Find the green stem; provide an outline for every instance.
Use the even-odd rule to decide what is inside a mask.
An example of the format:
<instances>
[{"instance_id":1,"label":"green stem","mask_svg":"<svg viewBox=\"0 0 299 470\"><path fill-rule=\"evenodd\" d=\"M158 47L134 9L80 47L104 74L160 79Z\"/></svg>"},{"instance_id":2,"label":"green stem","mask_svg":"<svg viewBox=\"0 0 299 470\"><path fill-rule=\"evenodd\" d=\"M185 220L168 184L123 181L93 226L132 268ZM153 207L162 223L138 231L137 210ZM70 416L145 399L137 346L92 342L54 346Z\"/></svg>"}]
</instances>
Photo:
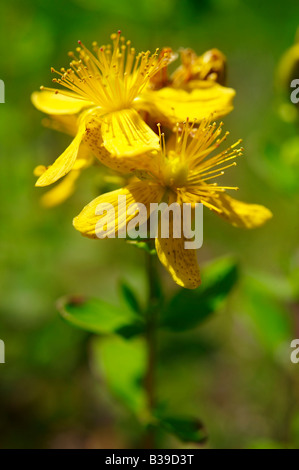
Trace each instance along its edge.
<instances>
[{"instance_id":1,"label":"green stem","mask_svg":"<svg viewBox=\"0 0 299 470\"><path fill-rule=\"evenodd\" d=\"M147 253L147 269L149 285L149 290L148 307L146 315L146 331L145 336L147 347L148 359L145 380L145 388L147 397L149 413L152 414L156 405L155 398L155 377L156 355L156 330L157 326L158 304L159 300L157 290L157 275L155 267L156 256ZM150 424L145 441L145 447L149 449L155 449L155 434L154 429Z\"/></svg>"}]
</instances>

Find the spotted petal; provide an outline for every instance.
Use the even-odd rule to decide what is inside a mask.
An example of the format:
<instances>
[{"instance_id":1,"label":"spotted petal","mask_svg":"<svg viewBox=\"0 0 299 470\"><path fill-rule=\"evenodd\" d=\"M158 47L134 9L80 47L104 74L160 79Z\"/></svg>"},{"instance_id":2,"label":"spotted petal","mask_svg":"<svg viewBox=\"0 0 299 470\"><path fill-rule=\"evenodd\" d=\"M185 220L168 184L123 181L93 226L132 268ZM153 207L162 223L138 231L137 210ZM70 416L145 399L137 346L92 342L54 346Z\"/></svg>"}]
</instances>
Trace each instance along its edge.
<instances>
[{"instance_id":1,"label":"spotted petal","mask_svg":"<svg viewBox=\"0 0 299 470\"><path fill-rule=\"evenodd\" d=\"M120 157L136 156L152 150L159 149L159 138L143 120L140 116L137 111L133 109L126 109L109 113L103 116L102 133L103 144L110 154Z\"/></svg>"},{"instance_id":2,"label":"spotted petal","mask_svg":"<svg viewBox=\"0 0 299 470\"><path fill-rule=\"evenodd\" d=\"M138 207L136 204L141 203L145 205L147 214L142 223L145 223L150 214L150 203L156 202L160 202L163 192L160 186L138 181L118 190L113 191L102 195L90 202L73 221L73 226L85 236L91 238L107 238L117 236L120 230L125 229L129 221L135 217L134 206L138 212ZM104 214L99 214L98 209L100 204L106 205L107 215L107 224L105 232L98 223ZM125 196L127 199L119 204L119 196ZM130 215L127 214L127 210L131 204ZM109 208L108 204L112 205Z\"/></svg>"},{"instance_id":3,"label":"spotted petal","mask_svg":"<svg viewBox=\"0 0 299 470\"><path fill-rule=\"evenodd\" d=\"M184 288L193 289L199 286L201 282L199 269L196 254L196 250L192 249L186 249L184 244L186 240L183 236L180 238L174 238L172 232L172 224L170 224L170 234L169 238L161 238L160 228L155 243L157 254L160 260L160 261L170 274L175 282Z\"/></svg>"},{"instance_id":4,"label":"spotted petal","mask_svg":"<svg viewBox=\"0 0 299 470\"><path fill-rule=\"evenodd\" d=\"M137 169L140 170L152 170L157 164L157 159L154 152L148 152L144 154L139 154L137 155L131 154L126 155L117 153L111 153L107 149L107 147L114 152L115 150L114 144L110 145L106 142L106 147L105 147L102 139L106 137L102 135L102 127L105 133L105 126L102 125L102 116L94 114L89 117L86 126L86 133L83 139L84 143L88 146L91 151L98 160L106 166L121 173L129 173ZM147 133L149 128L144 124ZM121 135L117 134L120 139L122 139ZM156 135L154 135L154 142L156 139ZM140 141L138 144L140 150Z\"/></svg>"}]
</instances>

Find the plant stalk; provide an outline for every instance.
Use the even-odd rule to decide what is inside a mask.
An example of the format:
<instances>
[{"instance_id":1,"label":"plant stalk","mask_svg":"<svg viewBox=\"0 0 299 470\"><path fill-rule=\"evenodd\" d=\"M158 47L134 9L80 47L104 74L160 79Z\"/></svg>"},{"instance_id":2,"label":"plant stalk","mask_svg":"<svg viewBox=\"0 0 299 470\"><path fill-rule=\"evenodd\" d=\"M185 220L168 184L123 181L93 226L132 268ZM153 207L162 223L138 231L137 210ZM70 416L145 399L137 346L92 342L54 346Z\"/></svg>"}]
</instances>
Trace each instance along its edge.
<instances>
[{"instance_id":1,"label":"plant stalk","mask_svg":"<svg viewBox=\"0 0 299 470\"><path fill-rule=\"evenodd\" d=\"M158 305L159 299L157 289L157 274L155 264L157 256L146 253L147 269L149 288L148 303L148 307L146 315L146 331L145 336L147 347L148 360L145 378L145 389L146 391L148 408L150 415L152 415L156 406L155 385L156 353L156 335L158 315ZM148 449L155 449L155 431L153 426L149 425L145 440L145 447Z\"/></svg>"}]
</instances>

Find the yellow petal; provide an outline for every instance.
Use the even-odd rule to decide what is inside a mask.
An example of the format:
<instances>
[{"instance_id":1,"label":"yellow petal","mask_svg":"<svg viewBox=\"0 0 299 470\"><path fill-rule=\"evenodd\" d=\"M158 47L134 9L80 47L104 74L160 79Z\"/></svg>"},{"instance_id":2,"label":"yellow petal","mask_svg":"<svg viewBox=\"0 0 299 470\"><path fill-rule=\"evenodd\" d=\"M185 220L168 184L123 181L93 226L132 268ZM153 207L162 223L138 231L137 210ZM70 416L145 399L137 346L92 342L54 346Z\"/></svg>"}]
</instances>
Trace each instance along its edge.
<instances>
[{"instance_id":1,"label":"yellow petal","mask_svg":"<svg viewBox=\"0 0 299 470\"><path fill-rule=\"evenodd\" d=\"M59 179L64 176L72 169L77 158L79 149L83 135L85 132L85 123L81 122L78 132L76 136L71 143L58 159L57 158L53 165L50 166L39 178L36 183L36 186L46 186L53 183Z\"/></svg>"},{"instance_id":2,"label":"yellow petal","mask_svg":"<svg viewBox=\"0 0 299 470\"><path fill-rule=\"evenodd\" d=\"M89 117L86 126L87 133L84 136L83 142L91 151L98 160L106 166L120 173L129 173L133 171L137 168L140 170L153 170L153 166L157 164L155 156L151 153L140 155L128 155L124 157L124 153L120 155L111 153L104 147L102 133L102 123L99 116L94 115ZM156 134L154 138L156 140Z\"/></svg>"},{"instance_id":3,"label":"yellow petal","mask_svg":"<svg viewBox=\"0 0 299 470\"><path fill-rule=\"evenodd\" d=\"M44 126L57 131L65 133L72 136L75 136L78 128L78 116L75 114L63 114L59 115L50 115L47 117L43 118L42 123Z\"/></svg>"},{"instance_id":4,"label":"yellow petal","mask_svg":"<svg viewBox=\"0 0 299 470\"><path fill-rule=\"evenodd\" d=\"M185 288L192 289L197 288L201 283L199 267L198 266L196 254L196 250L192 249L185 249L184 244L186 240L184 237L178 238L174 238L171 236L168 238L161 238L159 229L159 235L156 239L155 244L158 256L161 262L170 274L175 282L179 285ZM169 227L172 228L172 222Z\"/></svg>"},{"instance_id":5,"label":"yellow petal","mask_svg":"<svg viewBox=\"0 0 299 470\"><path fill-rule=\"evenodd\" d=\"M134 218L135 214L127 215L127 210L129 205L134 204L141 203L145 205L147 209L147 216L144 221L145 223L150 214L150 203L156 202L160 202L163 194L163 189L158 185L154 185L147 182L138 181L118 190L101 195L89 203L73 221L74 227L84 235L90 238L100 238L111 237L114 232L116 237L119 231L125 229L128 222ZM107 229L104 233L97 225L103 215L96 214L99 204L111 204L115 210L107 213ZM118 196L126 196L126 204L121 204L118 208ZM136 205L136 210L138 209Z\"/></svg>"},{"instance_id":6,"label":"yellow petal","mask_svg":"<svg viewBox=\"0 0 299 470\"><path fill-rule=\"evenodd\" d=\"M94 160L94 156L92 155L91 151L88 146L81 142L78 153L77 158L73 166L73 170L81 170L85 169L89 167L93 164Z\"/></svg>"},{"instance_id":7,"label":"yellow petal","mask_svg":"<svg viewBox=\"0 0 299 470\"><path fill-rule=\"evenodd\" d=\"M195 89L189 92L181 89L176 89L168 87L163 88L157 91L147 91L143 96L140 105L147 109L163 122L173 124L184 121L188 117L191 121L195 120L201 120L208 117L212 114L214 119L227 114L233 109L232 102L236 92L232 89L210 82L204 82L201 88Z\"/></svg>"},{"instance_id":8,"label":"yellow petal","mask_svg":"<svg viewBox=\"0 0 299 470\"><path fill-rule=\"evenodd\" d=\"M103 146L113 155L120 157L134 156L153 150L159 150L159 138L142 119L136 110L132 109L127 109L119 111L113 112L103 116L102 129Z\"/></svg>"},{"instance_id":9,"label":"yellow petal","mask_svg":"<svg viewBox=\"0 0 299 470\"><path fill-rule=\"evenodd\" d=\"M40 176L46 171L47 167L43 165L39 165L35 167L33 172L34 176L38 177Z\"/></svg>"},{"instance_id":10,"label":"yellow petal","mask_svg":"<svg viewBox=\"0 0 299 470\"><path fill-rule=\"evenodd\" d=\"M32 102L37 109L47 114L58 115L65 114L75 114L79 112L86 107L92 106L93 103L84 100L69 96L64 95L61 93L55 93L55 90L51 91L45 91L36 92L32 93L31 98Z\"/></svg>"},{"instance_id":11,"label":"yellow petal","mask_svg":"<svg viewBox=\"0 0 299 470\"><path fill-rule=\"evenodd\" d=\"M224 193L220 193L218 197L211 199L210 203L218 209L217 214L229 222L234 226L242 228L250 229L258 227L262 225L273 216L270 210L261 205L244 203L233 198Z\"/></svg>"},{"instance_id":12,"label":"yellow petal","mask_svg":"<svg viewBox=\"0 0 299 470\"><path fill-rule=\"evenodd\" d=\"M73 170L58 184L52 189L46 192L41 198L41 205L48 208L56 206L62 203L72 195L75 189L75 183L81 172L77 170Z\"/></svg>"}]
</instances>

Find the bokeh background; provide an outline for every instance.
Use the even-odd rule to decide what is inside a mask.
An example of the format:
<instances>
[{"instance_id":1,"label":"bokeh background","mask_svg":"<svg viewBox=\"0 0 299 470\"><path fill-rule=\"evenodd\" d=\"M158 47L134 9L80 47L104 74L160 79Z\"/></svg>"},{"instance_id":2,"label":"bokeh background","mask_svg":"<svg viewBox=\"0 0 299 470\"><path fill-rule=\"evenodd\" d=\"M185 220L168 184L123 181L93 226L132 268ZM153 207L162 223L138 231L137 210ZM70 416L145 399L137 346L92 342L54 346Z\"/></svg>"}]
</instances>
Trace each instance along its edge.
<instances>
[{"instance_id":1,"label":"bokeh background","mask_svg":"<svg viewBox=\"0 0 299 470\"><path fill-rule=\"evenodd\" d=\"M51 85L50 65L58 68L68 63L67 52L75 48L78 38L88 45L94 40L105 44L111 33L119 29L140 50L169 46L176 50L182 47L191 47L199 54L215 46L226 54L228 61L228 85L236 89L235 110L223 120L234 141L240 137L244 138L245 156L226 177L229 182L240 187L237 197L246 201L264 204L274 212L274 219L256 231L244 231L233 228L207 211L204 220L204 244L198 255L202 266L224 255L234 257L239 265L239 281L223 306L199 328L179 335L169 334L162 338L159 380L159 397L173 408L197 415L204 422L209 435L207 448L236 448L299 447L299 366L290 362L290 341L299 337L299 227L298 214L299 192L299 130L295 108L289 103L289 91L276 84L275 76L281 56L293 44L299 18L299 5L297 0L262 2L255 0L163 0L51 0L15 0L1 4L0 26L1 48L0 77L6 84L5 103L0 105L1 280L0 295L0 337L6 343L6 364L0 364L0 448L123 448L134 445L140 431L133 417L108 393L92 353L93 335L74 329L60 318L55 306L56 299L66 294L85 294L119 302L119 281L124 278L135 288L142 302L147 294L143 255L139 250L121 241L94 242L84 238L72 228L72 219L97 193L98 181L93 168L85 172L74 196L61 206L47 210L41 207L39 200L43 190L34 187L33 168L38 164L50 164L69 141L68 137L41 126L41 114L31 106L30 94L41 85ZM161 268L165 292L170 293L176 288ZM161 447L181 445L165 436L161 440Z\"/></svg>"}]
</instances>

